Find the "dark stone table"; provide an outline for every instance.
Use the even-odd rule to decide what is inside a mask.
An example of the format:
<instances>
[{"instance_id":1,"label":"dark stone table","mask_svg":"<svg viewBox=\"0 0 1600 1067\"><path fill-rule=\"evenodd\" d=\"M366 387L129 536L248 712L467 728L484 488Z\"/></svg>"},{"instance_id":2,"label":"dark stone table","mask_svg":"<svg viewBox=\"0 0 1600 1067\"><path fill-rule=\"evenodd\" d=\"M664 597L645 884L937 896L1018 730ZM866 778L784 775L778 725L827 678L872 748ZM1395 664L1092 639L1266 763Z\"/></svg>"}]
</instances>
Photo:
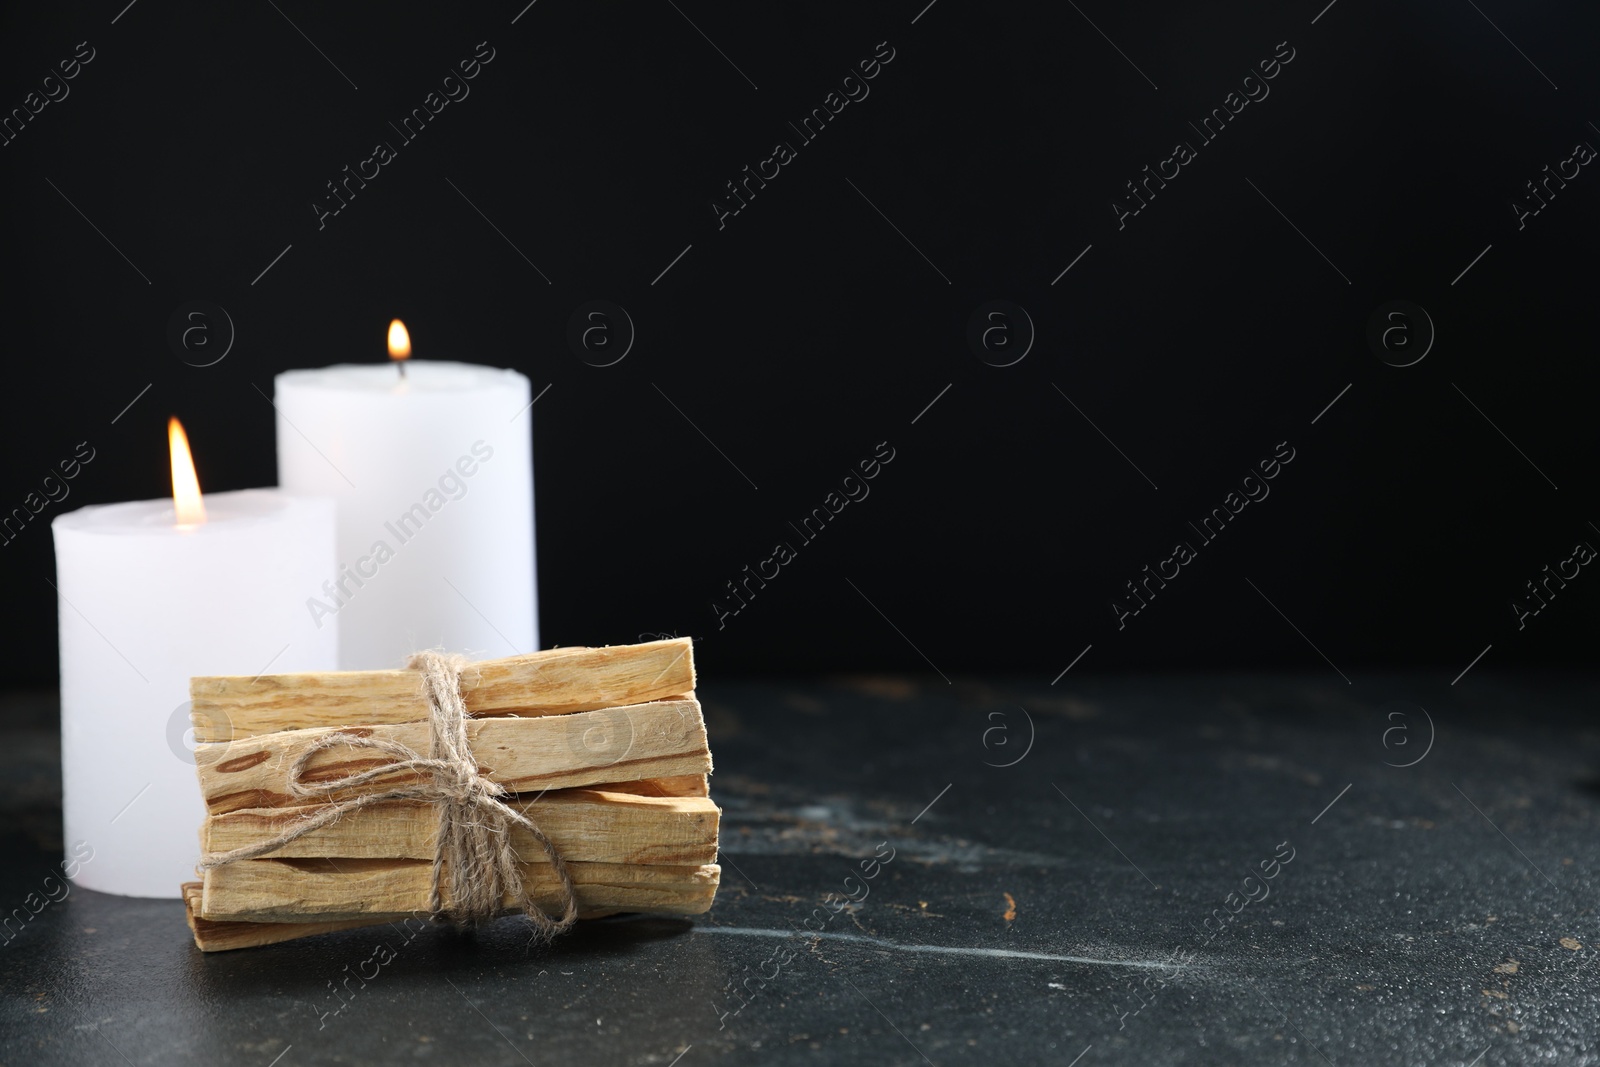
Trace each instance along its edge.
<instances>
[{"instance_id":1,"label":"dark stone table","mask_svg":"<svg viewBox=\"0 0 1600 1067\"><path fill-rule=\"evenodd\" d=\"M125 899L79 890L31 915L24 903L61 861L53 698L14 693L0 717L0 796L5 820L0 902L13 916L0 949L0 1065L59 1064L605 1064L808 1063L941 1064L1594 1064L1599 1001L1600 736L1591 677L1498 677L1485 669L1455 687L1435 675L1161 677L955 681L887 677L708 685L703 691L717 763L712 793L723 807L723 885L713 912L694 921L624 917L589 924L550 949L531 948L521 920L505 920L474 937L380 926L260 949L204 956L193 948L179 902Z\"/></svg>"}]
</instances>

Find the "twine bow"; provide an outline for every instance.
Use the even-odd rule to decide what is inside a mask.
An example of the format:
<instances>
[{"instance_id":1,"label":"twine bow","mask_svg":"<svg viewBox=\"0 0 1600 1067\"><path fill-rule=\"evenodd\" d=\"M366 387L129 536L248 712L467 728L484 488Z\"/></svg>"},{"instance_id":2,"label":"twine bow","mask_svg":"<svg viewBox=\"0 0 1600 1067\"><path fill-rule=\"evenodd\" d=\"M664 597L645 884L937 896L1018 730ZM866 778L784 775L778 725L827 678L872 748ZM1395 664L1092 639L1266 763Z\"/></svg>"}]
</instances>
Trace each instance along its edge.
<instances>
[{"instance_id":1,"label":"twine bow","mask_svg":"<svg viewBox=\"0 0 1600 1067\"><path fill-rule=\"evenodd\" d=\"M288 786L291 796L325 800L334 794L401 771L429 772L432 780L328 803L270 839L224 852L207 854L198 869L207 870L272 852L355 811L386 801L407 800L436 803L439 815L430 907L434 919L446 918L466 928L499 916L508 893L534 924L540 938L547 940L568 930L576 920L578 908L574 883L565 863L552 842L533 821L501 800L507 790L478 772L467 732L468 713L459 690L464 658L424 650L411 655L406 667L419 671L430 712L431 757L425 757L397 741L343 732L329 733L307 748L290 767ZM560 919L550 918L532 899L523 880L510 832L513 823L527 830L542 847L560 883L563 910ZM376 749L394 757L390 763L321 783L302 780L311 760L319 752L339 746ZM443 876L449 878L449 909L444 908Z\"/></svg>"}]
</instances>

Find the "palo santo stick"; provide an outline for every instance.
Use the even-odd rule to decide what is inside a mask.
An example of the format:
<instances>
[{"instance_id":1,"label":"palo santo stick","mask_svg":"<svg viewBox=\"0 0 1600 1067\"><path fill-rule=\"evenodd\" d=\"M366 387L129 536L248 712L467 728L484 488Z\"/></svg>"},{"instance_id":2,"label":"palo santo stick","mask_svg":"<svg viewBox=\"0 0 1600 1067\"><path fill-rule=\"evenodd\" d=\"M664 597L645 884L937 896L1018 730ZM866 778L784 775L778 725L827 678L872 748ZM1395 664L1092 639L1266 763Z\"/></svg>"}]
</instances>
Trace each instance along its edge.
<instances>
[{"instance_id":1,"label":"palo santo stick","mask_svg":"<svg viewBox=\"0 0 1600 1067\"><path fill-rule=\"evenodd\" d=\"M372 918L359 920L298 923L257 923L207 920L200 915L203 887L202 882L189 882L182 885L187 921L193 933L197 947L206 952L221 951L270 945L311 935L385 923L389 918Z\"/></svg>"},{"instance_id":2,"label":"palo santo stick","mask_svg":"<svg viewBox=\"0 0 1600 1067\"><path fill-rule=\"evenodd\" d=\"M560 714L646 702L693 692L695 679L690 640L686 638L624 646L556 649L470 664L462 673L461 690L469 715L480 716L515 713L525 717ZM197 742L218 742L310 727L401 723L427 719L430 713L415 670L395 670L191 678L192 719Z\"/></svg>"},{"instance_id":3,"label":"palo santo stick","mask_svg":"<svg viewBox=\"0 0 1600 1067\"><path fill-rule=\"evenodd\" d=\"M481 773L515 793L596 785L609 781L706 775L712 765L699 704L692 700L659 702L551 717L474 719L466 723L470 744ZM196 745L196 768L209 813L215 814L249 808L304 806L307 800L288 794L288 772L303 751L335 728L294 730L229 742ZM340 746L320 751L309 763L304 779L313 782L339 778L391 762L389 755L367 748ZM426 758L430 748L430 725L424 722L348 728L346 732L398 741ZM354 790L342 791L327 799L337 800L427 780L427 771L389 774Z\"/></svg>"},{"instance_id":4,"label":"palo santo stick","mask_svg":"<svg viewBox=\"0 0 1600 1067\"><path fill-rule=\"evenodd\" d=\"M200 916L211 921L286 922L338 922L428 912L434 880L432 860L312 859L282 860L243 860L205 871ZM718 865L669 866L573 862L568 864L581 910L588 913L605 910L687 915L709 911L721 875ZM560 884L549 863L541 857L535 862L519 864L524 884L537 905L555 914L562 906ZM445 909L450 908L448 872L441 874Z\"/></svg>"},{"instance_id":5,"label":"palo santo stick","mask_svg":"<svg viewBox=\"0 0 1600 1067\"><path fill-rule=\"evenodd\" d=\"M624 782L596 784L593 788L614 793L626 793L649 797L709 797L709 778L705 774L654 778Z\"/></svg>"},{"instance_id":6,"label":"palo santo stick","mask_svg":"<svg viewBox=\"0 0 1600 1067\"><path fill-rule=\"evenodd\" d=\"M187 921L194 935L196 946L204 953L265 946L323 933L403 922L409 939L417 930L411 925L421 917L413 915L394 915L342 921L310 922L256 922L207 920L200 915L203 892L203 882L189 882L182 885ZM616 913L614 909L601 909L592 911L580 910L580 919L597 918Z\"/></svg>"},{"instance_id":7,"label":"palo santo stick","mask_svg":"<svg viewBox=\"0 0 1600 1067\"><path fill-rule=\"evenodd\" d=\"M564 790L541 797L507 797L507 804L531 817L566 860L630 864L700 865L717 861L719 810L708 798L653 797L587 790ZM439 818L436 805L413 801L391 801L364 808L294 840L269 855L279 859L308 857L433 859ZM245 809L208 818L202 828L202 851L224 852L276 836L301 817L319 810L312 807ZM532 861L542 856L541 847L524 827L512 825L512 842L518 854Z\"/></svg>"}]
</instances>

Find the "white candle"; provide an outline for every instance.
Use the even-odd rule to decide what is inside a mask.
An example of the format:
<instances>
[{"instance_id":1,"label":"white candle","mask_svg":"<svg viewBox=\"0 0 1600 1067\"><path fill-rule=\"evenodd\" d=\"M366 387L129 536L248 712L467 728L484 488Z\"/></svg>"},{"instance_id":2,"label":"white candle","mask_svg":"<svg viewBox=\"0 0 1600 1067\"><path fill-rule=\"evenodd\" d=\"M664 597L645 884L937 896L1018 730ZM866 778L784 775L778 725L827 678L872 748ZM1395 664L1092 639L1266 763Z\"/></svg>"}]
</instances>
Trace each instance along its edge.
<instances>
[{"instance_id":1,"label":"white candle","mask_svg":"<svg viewBox=\"0 0 1600 1067\"><path fill-rule=\"evenodd\" d=\"M395 364L346 365L281 373L275 380L279 482L293 493L338 498L338 566L299 592L304 617L321 625L339 619L341 669L399 668L410 651L436 647L486 658L537 649L530 392L528 378L517 372L467 364L410 360L403 377Z\"/></svg>"},{"instance_id":2,"label":"white candle","mask_svg":"<svg viewBox=\"0 0 1600 1067\"><path fill-rule=\"evenodd\" d=\"M198 829L205 813L194 769L187 703L190 676L336 669L336 627L312 625L295 593L327 572L334 555L334 511L331 501L291 498L273 489L207 494L204 522L179 524L171 499L91 506L57 517L52 523L59 595L64 831L69 854L81 860L73 880L83 887L132 896L177 898L199 859Z\"/></svg>"}]
</instances>

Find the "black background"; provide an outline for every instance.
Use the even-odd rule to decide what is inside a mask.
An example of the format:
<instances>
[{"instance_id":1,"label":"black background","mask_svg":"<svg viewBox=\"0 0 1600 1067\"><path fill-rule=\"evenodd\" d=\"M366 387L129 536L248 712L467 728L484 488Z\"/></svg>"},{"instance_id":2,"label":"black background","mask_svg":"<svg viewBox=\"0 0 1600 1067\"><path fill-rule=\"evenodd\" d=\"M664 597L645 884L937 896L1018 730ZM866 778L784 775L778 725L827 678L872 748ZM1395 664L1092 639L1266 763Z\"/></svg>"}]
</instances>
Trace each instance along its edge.
<instances>
[{"instance_id":1,"label":"black background","mask_svg":"<svg viewBox=\"0 0 1600 1067\"><path fill-rule=\"evenodd\" d=\"M1580 5L1339 2L999 7L944 0L871 5L571 4L234 5L118 0L84 7L11 6L0 39L0 106L10 110L85 39L96 57L1 155L7 396L0 509L16 507L83 440L97 457L1 554L16 679L53 680L56 610L48 520L72 507L166 494L166 416L185 420L208 492L274 483L272 375L286 368L383 359L384 326L395 315L409 323L418 355L516 367L547 392L534 409L541 633L545 645L618 643L652 632L697 636L707 670L1014 669L1053 676L1092 644L1078 670L1325 666L1310 641L1342 671L1420 663L1451 677L1492 643L1486 666L1587 665L1598 599L1587 570L1519 632L1511 598L1596 531L1591 308L1598 175L1590 165L1519 232L1510 201L1596 131L1593 9ZM1283 440L1297 458L1213 545L1121 632L1109 603ZM791 565L721 630L710 603L883 440L897 458ZM1199 157L1120 232L1110 202L1286 40L1296 57ZM710 202L885 40L896 58L721 231ZM353 167L482 40L495 60L321 231L311 205L346 164ZM1380 362L1363 336L1374 309L1399 298L1425 306L1439 335L1426 360L1403 369ZM596 369L568 350L568 316L592 298L624 305L639 336L625 361ZM994 298L1026 307L1039 335L1025 360L996 369L968 350L968 316ZM217 366L188 367L166 343L168 317L191 299L226 307L238 339Z\"/></svg>"}]
</instances>

